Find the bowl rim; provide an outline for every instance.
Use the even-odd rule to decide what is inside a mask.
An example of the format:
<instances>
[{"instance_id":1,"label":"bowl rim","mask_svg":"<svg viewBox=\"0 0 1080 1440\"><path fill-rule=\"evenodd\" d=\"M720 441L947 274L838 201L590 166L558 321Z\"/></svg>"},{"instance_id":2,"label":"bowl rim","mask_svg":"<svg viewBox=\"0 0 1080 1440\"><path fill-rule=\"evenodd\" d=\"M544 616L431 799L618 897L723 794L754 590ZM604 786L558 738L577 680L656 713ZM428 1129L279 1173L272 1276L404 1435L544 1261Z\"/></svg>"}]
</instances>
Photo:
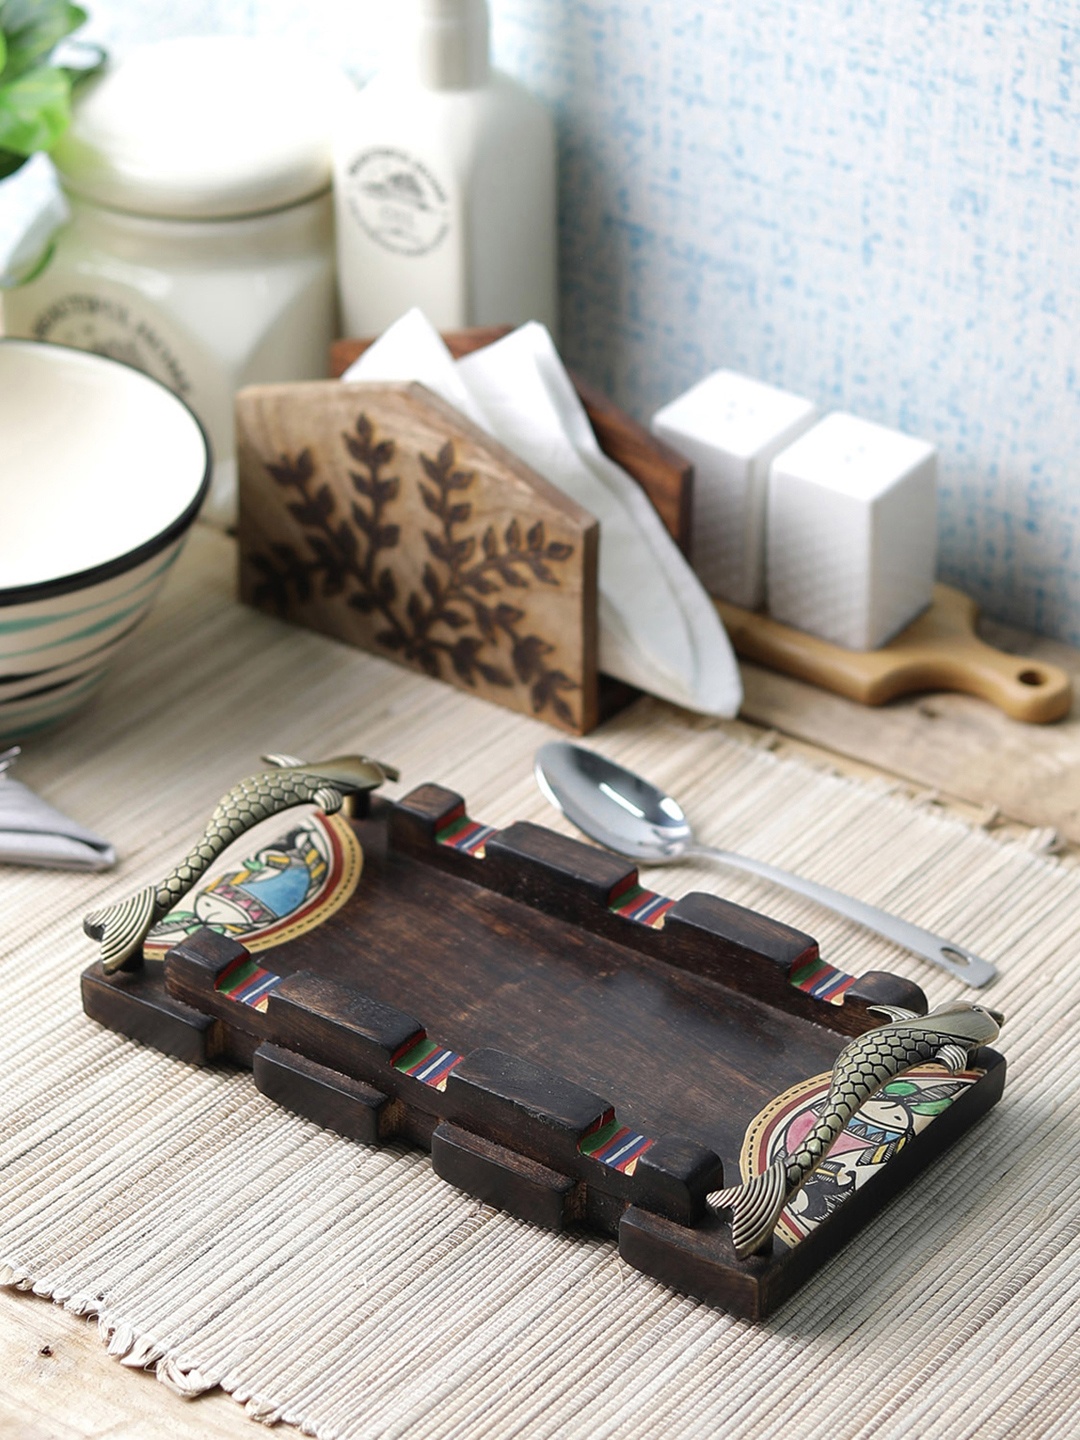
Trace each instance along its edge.
<instances>
[{"instance_id":1,"label":"bowl rim","mask_svg":"<svg viewBox=\"0 0 1080 1440\"><path fill-rule=\"evenodd\" d=\"M203 476L191 501L168 526L133 549L88 569L48 580L0 589L0 608L49 599L97 585L121 575L150 559L181 536L195 520L209 490L214 463L210 440L205 426L189 404L160 380L128 362L77 347L25 337L0 335L0 347L12 346L46 351L55 350L77 354L107 365L113 365L135 373L165 392L190 415L202 440L205 457Z\"/></svg>"}]
</instances>

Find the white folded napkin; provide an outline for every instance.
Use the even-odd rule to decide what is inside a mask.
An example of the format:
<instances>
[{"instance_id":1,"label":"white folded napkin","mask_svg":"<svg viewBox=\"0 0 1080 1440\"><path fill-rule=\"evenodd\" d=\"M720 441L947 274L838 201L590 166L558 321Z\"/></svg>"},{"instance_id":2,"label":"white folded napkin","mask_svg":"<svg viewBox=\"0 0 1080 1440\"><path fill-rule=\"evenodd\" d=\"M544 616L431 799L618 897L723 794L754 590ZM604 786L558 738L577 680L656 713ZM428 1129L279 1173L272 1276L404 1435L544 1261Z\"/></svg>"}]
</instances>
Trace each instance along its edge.
<instances>
[{"instance_id":1,"label":"white folded napkin","mask_svg":"<svg viewBox=\"0 0 1080 1440\"><path fill-rule=\"evenodd\" d=\"M0 773L0 862L54 868L93 871L107 869L116 862L114 848L99 836L79 825L42 800L23 784Z\"/></svg>"},{"instance_id":2,"label":"white folded napkin","mask_svg":"<svg viewBox=\"0 0 1080 1440\"><path fill-rule=\"evenodd\" d=\"M736 714L743 696L737 665L716 609L640 486L600 450L583 407L546 328L533 322L455 363L440 336L419 310L412 310L393 325L344 373L345 380L416 380L442 397L581 505L600 522L600 667L604 672L689 709L726 717Z\"/></svg>"}]
</instances>

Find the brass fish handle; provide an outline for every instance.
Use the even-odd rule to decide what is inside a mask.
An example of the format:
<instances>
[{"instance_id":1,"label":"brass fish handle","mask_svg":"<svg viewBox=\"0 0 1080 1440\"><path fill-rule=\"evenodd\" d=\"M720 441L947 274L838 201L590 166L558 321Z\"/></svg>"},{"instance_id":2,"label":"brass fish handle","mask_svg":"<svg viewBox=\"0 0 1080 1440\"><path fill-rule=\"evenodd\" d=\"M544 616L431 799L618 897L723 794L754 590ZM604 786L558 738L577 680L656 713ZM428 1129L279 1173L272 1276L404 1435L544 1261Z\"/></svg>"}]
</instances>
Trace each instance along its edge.
<instances>
[{"instance_id":1,"label":"brass fish handle","mask_svg":"<svg viewBox=\"0 0 1080 1440\"><path fill-rule=\"evenodd\" d=\"M106 973L141 966L143 943L152 928L189 892L218 857L237 839L264 820L300 804L314 804L329 815L341 809L346 799L399 778L396 768L364 756L350 755L307 764L291 755L273 754L262 757L271 768L240 781L222 797L199 840L180 863L158 884L146 886L126 899L85 915L83 928L90 937L101 942L100 961Z\"/></svg>"},{"instance_id":2,"label":"brass fish handle","mask_svg":"<svg viewBox=\"0 0 1080 1440\"><path fill-rule=\"evenodd\" d=\"M793 1154L781 1153L762 1171L741 1185L711 1193L706 1199L717 1213L729 1213L736 1256L743 1260L767 1246L785 1207L827 1157L835 1141L858 1110L885 1085L914 1066L937 1063L954 1073L965 1068L971 1051L996 1039L1005 1017L979 1004L957 1002L944 1005L923 1016L896 1007L872 1007L888 1021L845 1045L834 1063L829 1089L817 1121Z\"/></svg>"}]
</instances>

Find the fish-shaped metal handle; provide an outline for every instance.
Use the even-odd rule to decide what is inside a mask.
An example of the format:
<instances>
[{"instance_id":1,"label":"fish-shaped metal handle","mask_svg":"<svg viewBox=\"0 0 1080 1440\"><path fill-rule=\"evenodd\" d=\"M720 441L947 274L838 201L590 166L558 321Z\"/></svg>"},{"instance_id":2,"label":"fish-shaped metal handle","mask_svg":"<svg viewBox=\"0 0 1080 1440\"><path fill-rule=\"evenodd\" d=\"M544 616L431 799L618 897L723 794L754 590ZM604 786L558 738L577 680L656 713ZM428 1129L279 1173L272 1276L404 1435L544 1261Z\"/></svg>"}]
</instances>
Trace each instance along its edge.
<instances>
[{"instance_id":1,"label":"fish-shaped metal handle","mask_svg":"<svg viewBox=\"0 0 1080 1440\"><path fill-rule=\"evenodd\" d=\"M923 1017L896 1007L871 1007L888 1022L849 1043L838 1055L820 1117L794 1154L781 1156L744 1184L712 1193L706 1198L716 1212L730 1212L733 1245L742 1260L766 1246L786 1205L821 1164L850 1119L884 1084L917 1065L938 1062L955 1072L966 1067L970 1051L995 1039L1005 1018L999 1013L977 1004L958 1002L940 1006Z\"/></svg>"},{"instance_id":2,"label":"fish-shaped metal handle","mask_svg":"<svg viewBox=\"0 0 1080 1440\"><path fill-rule=\"evenodd\" d=\"M309 764L289 755L275 754L262 757L272 768L237 782L219 802L200 840L159 884L148 886L122 901L92 912L84 918L84 932L101 943L100 960L106 973L141 965L143 943L150 931L200 879L212 863L239 837L265 819L298 805L313 803L329 815L341 809L346 798L399 778L397 769L364 756L349 755Z\"/></svg>"}]
</instances>

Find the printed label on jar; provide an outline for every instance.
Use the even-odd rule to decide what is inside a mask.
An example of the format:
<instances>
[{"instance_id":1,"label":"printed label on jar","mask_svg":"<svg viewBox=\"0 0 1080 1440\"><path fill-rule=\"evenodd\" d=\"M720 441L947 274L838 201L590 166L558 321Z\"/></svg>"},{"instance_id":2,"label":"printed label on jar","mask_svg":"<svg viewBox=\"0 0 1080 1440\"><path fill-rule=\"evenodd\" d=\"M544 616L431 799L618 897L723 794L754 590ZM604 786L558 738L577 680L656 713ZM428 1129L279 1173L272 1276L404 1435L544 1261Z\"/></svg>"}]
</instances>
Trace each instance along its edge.
<instances>
[{"instance_id":1,"label":"printed label on jar","mask_svg":"<svg viewBox=\"0 0 1080 1440\"><path fill-rule=\"evenodd\" d=\"M450 205L446 192L428 168L416 158L396 149L374 148L359 154L348 168L347 198L351 211L366 234L379 245L394 253L411 256L427 255L442 243L450 229Z\"/></svg>"},{"instance_id":2,"label":"printed label on jar","mask_svg":"<svg viewBox=\"0 0 1080 1440\"><path fill-rule=\"evenodd\" d=\"M193 384L173 351L147 321L134 314L122 303L98 295L74 293L64 295L52 302L34 321L31 332L34 339L62 344L122 361L159 380L180 396L188 396Z\"/></svg>"}]
</instances>

